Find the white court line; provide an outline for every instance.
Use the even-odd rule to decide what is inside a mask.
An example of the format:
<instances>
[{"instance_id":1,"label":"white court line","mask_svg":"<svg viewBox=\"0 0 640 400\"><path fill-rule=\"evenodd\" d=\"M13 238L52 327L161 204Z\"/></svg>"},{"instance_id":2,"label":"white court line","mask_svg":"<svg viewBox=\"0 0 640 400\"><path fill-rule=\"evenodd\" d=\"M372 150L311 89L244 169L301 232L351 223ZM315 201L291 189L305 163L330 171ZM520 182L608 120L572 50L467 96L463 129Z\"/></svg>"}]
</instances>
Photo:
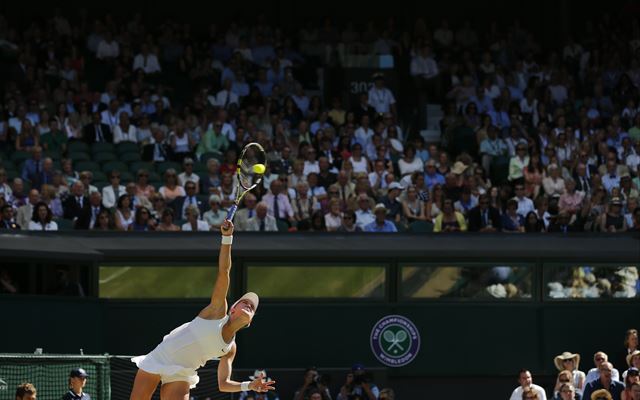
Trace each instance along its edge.
<instances>
[{"instance_id":1,"label":"white court line","mask_svg":"<svg viewBox=\"0 0 640 400\"><path fill-rule=\"evenodd\" d=\"M106 278L105 279L99 280L99 284L104 284L108 283L113 280L119 277L130 270L132 268L130 267L123 267L121 270Z\"/></svg>"}]
</instances>

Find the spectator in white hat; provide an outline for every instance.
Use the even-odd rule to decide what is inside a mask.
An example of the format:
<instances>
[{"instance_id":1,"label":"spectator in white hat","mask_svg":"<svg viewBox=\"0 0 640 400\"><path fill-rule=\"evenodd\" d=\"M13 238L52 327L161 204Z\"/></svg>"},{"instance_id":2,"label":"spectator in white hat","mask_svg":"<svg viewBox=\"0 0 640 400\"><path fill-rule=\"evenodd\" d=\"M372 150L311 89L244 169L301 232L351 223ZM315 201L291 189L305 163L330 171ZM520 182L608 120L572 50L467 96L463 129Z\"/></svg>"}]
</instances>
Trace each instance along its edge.
<instances>
[{"instance_id":1,"label":"spectator in white hat","mask_svg":"<svg viewBox=\"0 0 640 400\"><path fill-rule=\"evenodd\" d=\"M580 355L568 352L564 352L554 358L554 364L559 371L569 371L572 375L572 383L579 394L583 394L582 393L585 383L585 373L579 370Z\"/></svg>"}]
</instances>

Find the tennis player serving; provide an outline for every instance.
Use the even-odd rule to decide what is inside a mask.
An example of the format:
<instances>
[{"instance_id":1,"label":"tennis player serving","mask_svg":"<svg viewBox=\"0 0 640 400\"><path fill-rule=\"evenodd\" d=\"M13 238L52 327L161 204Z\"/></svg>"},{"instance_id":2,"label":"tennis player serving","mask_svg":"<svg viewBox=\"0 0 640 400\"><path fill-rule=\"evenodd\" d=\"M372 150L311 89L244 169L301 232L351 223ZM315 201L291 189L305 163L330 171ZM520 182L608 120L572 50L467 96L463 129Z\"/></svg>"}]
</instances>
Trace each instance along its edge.
<instances>
[{"instance_id":1,"label":"tennis player serving","mask_svg":"<svg viewBox=\"0 0 640 400\"><path fill-rule=\"evenodd\" d=\"M264 381L261 377L252 381L238 382L231 380L232 366L236 351L235 335L241 329L250 325L259 303L258 295L251 292L245 294L228 309L226 298L229 290L231 262L231 248L234 227L231 221L226 220L221 227L222 241L219 257L219 269L210 304L201 311L195 319L178 327L165 336L162 342L149 354L131 359L139 368L136 376L130 400L150 400L158 384L162 383L160 394L161 400L189 400L190 389L195 387L199 380L196 370L204 365L210 359L219 357L218 374L218 383L220 392L236 392L252 390L259 393L274 390L275 381Z\"/></svg>"}]
</instances>

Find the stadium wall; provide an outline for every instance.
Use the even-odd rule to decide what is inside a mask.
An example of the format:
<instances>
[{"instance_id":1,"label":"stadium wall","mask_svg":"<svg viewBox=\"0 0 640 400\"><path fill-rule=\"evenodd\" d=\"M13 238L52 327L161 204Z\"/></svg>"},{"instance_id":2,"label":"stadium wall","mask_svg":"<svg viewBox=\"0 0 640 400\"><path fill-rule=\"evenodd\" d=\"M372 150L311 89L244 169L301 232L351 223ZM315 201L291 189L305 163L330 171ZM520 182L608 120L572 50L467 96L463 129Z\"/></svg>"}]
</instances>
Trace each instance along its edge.
<instances>
[{"instance_id":1,"label":"stadium wall","mask_svg":"<svg viewBox=\"0 0 640 400\"><path fill-rule=\"evenodd\" d=\"M247 287L247 266L254 265L265 268L272 264L386 264L384 296L370 299L279 298L262 300L258 317L250 329L239 333L236 367L250 369L262 367L289 370L290 380L295 383L295 373L310 365L346 368L357 361L372 367L383 368L371 352L369 338L373 324L385 315L400 314L410 318L421 332L422 344L418 357L406 367L385 369L384 383L409 388L428 382L435 393L450 399L450 383L458 379L469 384L459 389L468 396L483 385L488 390L508 390L516 385L514 375L524 365L532 371L540 384L549 383L556 374L552 357L566 350L583 354L585 369L594 351L602 349L608 352L613 362L619 366L622 352L622 335L628 328L640 326L640 303L636 299L613 299L552 301L543 295L547 263L610 263L638 265L640 261L640 241L637 236L481 235L365 235L261 234L237 233L235 242L231 297L238 297ZM206 303L208 299L101 299L96 289L100 266L126 263L138 269L159 262L216 264L219 238L211 234L61 234L0 234L0 259L13 265L24 263L25 268L46 268L54 264L81 265L93 285L85 298L29 295L0 295L0 314L4 323L0 333L0 352L17 353L42 348L48 353L77 353L82 349L87 354L143 354L149 351L173 328L191 319ZM400 292L400 266L406 263L465 263L472 267L489 262L496 264L525 263L531 266L533 287L531 299L405 299ZM299 282L301 290L310 283L303 280Z\"/></svg>"}]
</instances>

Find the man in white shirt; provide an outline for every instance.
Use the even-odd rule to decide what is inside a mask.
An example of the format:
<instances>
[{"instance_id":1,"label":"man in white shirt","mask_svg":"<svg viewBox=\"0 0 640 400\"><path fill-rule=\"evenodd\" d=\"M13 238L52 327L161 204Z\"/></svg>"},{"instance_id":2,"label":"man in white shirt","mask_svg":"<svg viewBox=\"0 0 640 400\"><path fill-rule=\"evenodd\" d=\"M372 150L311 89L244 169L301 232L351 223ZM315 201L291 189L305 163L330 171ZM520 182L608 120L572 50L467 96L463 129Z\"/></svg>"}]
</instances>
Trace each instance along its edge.
<instances>
[{"instance_id":1,"label":"man in white shirt","mask_svg":"<svg viewBox=\"0 0 640 400\"><path fill-rule=\"evenodd\" d=\"M253 217L248 219L247 224L247 231L259 231L263 232L268 231L273 232L278 231L276 220L273 216L268 215L268 206L264 201L259 203L256 207L256 213Z\"/></svg>"},{"instance_id":2,"label":"man in white shirt","mask_svg":"<svg viewBox=\"0 0 640 400\"><path fill-rule=\"evenodd\" d=\"M370 119L369 115L365 114L361 118L361 126L355 131L354 135L357 142L364 148L368 145L371 139L374 135L374 131L370 127Z\"/></svg>"},{"instance_id":3,"label":"man in white shirt","mask_svg":"<svg viewBox=\"0 0 640 400\"><path fill-rule=\"evenodd\" d=\"M452 30L449 27L448 21L445 19L443 19L440 27L434 32L433 36L434 40L439 46L443 48L447 48L451 46L454 38Z\"/></svg>"},{"instance_id":4,"label":"man in white shirt","mask_svg":"<svg viewBox=\"0 0 640 400\"><path fill-rule=\"evenodd\" d=\"M115 170L110 172L110 176L109 177L111 185L103 187L102 192L102 203L105 208L110 208L115 207L120 196L126 194L126 189L124 185L120 185L120 172Z\"/></svg>"},{"instance_id":5,"label":"man in white shirt","mask_svg":"<svg viewBox=\"0 0 640 400\"><path fill-rule=\"evenodd\" d=\"M141 53L137 55L134 59L133 66L133 71L137 71L138 69L142 69L146 74L150 74L157 73L161 72L161 68L158 59L156 55L149 52L149 47L145 42L141 47Z\"/></svg>"},{"instance_id":6,"label":"man in white shirt","mask_svg":"<svg viewBox=\"0 0 640 400\"><path fill-rule=\"evenodd\" d=\"M543 388L537 385L533 384L532 379L531 373L527 370L521 370L519 376L519 380L520 386L515 389L512 393L510 400L522 400L523 396L522 395L524 388L530 388L537 393L539 400L547 400L546 394Z\"/></svg>"},{"instance_id":7,"label":"man in white shirt","mask_svg":"<svg viewBox=\"0 0 640 400\"><path fill-rule=\"evenodd\" d=\"M294 223L294 214L287 194L282 192L282 182L279 180L275 180L271 182L270 188L270 192L263 196L262 200L268 206L268 214L279 220L288 221L292 224Z\"/></svg>"},{"instance_id":8,"label":"man in white shirt","mask_svg":"<svg viewBox=\"0 0 640 400\"><path fill-rule=\"evenodd\" d=\"M122 142L132 142L137 143L137 129L134 125L130 124L129 115L125 112L121 112L119 120L119 124L114 127L113 132L113 140L115 144Z\"/></svg>"},{"instance_id":9,"label":"man in white shirt","mask_svg":"<svg viewBox=\"0 0 640 400\"><path fill-rule=\"evenodd\" d=\"M382 114L390 112L395 116L397 116L396 103L395 97L389 89L385 87L385 81L384 74L380 73L373 74L374 85L368 92L368 96L369 104L375 109L377 113Z\"/></svg>"},{"instance_id":10,"label":"man in white shirt","mask_svg":"<svg viewBox=\"0 0 640 400\"><path fill-rule=\"evenodd\" d=\"M356 217L356 225L364 230L364 227L375 221L375 216L371 210L371 206L369 198L366 194L360 194L357 199L357 203L359 208L355 211Z\"/></svg>"},{"instance_id":11,"label":"man in white shirt","mask_svg":"<svg viewBox=\"0 0 640 400\"><path fill-rule=\"evenodd\" d=\"M232 91L232 81L229 79L225 79L223 85L223 89L217 92L216 96L208 96L208 100L211 105L215 107L220 107L226 109L232 104L239 105L239 98L237 94Z\"/></svg>"},{"instance_id":12,"label":"man in white shirt","mask_svg":"<svg viewBox=\"0 0 640 400\"><path fill-rule=\"evenodd\" d=\"M222 135L226 136L228 141L232 142L236 142L236 133L232 125L227 122L227 111L222 108L218 110L217 117L217 121L221 122L222 126L220 132ZM210 123L208 127L209 130L213 130L216 121Z\"/></svg>"},{"instance_id":13,"label":"man in white shirt","mask_svg":"<svg viewBox=\"0 0 640 400\"><path fill-rule=\"evenodd\" d=\"M600 377L600 371L599 369L602 363L608 362L608 355L601 351L599 351L594 354L594 360L595 368L591 368L588 372L585 379L584 386L591 382L598 380ZM612 380L620 381L620 376L618 370L614 368L612 371Z\"/></svg>"},{"instance_id":14,"label":"man in white shirt","mask_svg":"<svg viewBox=\"0 0 640 400\"><path fill-rule=\"evenodd\" d=\"M524 218L530 211L534 211L534 206L533 201L529 198L525 196L525 189L523 183L519 183L515 185L515 192L516 196L513 199L517 201L518 205L517 213Z\"/></svg>"},{"instance_id":15,"label":"man in white shirt","mask_svg":"<svg viewBox=\"0 0 640 400\"><path fill-rule=\"evenodd\" d=\"M435 77L439 74L439 70L437 64L431 55L431 50L429 46L425 43L420 49L419 53L412 58L410 66L410 72L412 76L421 78L427 80Z\"/></svg>"},{"instance_id":16,"label":"man in white shirt","mask_svg":"<svg viewBox=\"0 0 640 400\"><path fill-rule=\"evenodd\" d=\"M108 125L113 134L114 130L118 125L120 121L120 108L119 103L117 99L114 99L110 101L108 109L101 112L101 117L102 123Z\"/></svg>"},{"instance_id":17,"label":"man in white shirt","mask_svg":"<svg viewBox=\"0 0 640 400\"><path fill-rule=\"evenodd\" d=\"M191 157L186 157L183 161L183 165L184 171L178 175L179 184L184 187L187 182L193 182L196 186L196 193L200 193L200 188L199 183L200 177L193 172L194 161Z\"/></svg>"},{"instance_id":18,"label":"man in white shirt","mask_svg":"<svg viewBox=\"0 0 640 400\"><path fill-rule=\"evenodd\" d=\"M119 46L118 42L114 40L111 32L107 31L104 38L98 45L96 56L99 60L116 59L119 55Z\"/></svg>"}]
</instances>

